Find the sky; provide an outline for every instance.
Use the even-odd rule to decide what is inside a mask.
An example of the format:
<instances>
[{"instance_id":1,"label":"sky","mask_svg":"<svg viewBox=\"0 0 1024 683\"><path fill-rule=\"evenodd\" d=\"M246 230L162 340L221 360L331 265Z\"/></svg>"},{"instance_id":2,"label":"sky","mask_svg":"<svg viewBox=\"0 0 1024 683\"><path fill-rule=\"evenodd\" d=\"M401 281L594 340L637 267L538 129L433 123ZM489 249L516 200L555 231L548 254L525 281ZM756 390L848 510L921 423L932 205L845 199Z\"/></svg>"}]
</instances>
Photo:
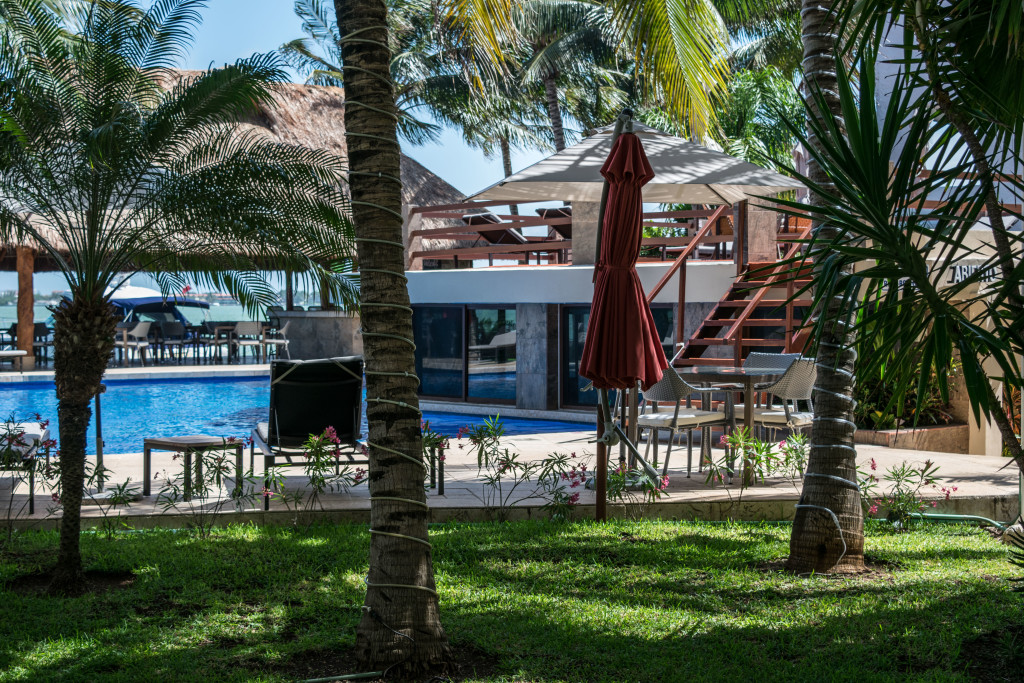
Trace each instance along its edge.
<instances>
[{"instance_id":1,"label":"sky","mask_svg":"<svg viewBox=\"0 0 1024 683\"><path fill-rule=\"evenodd\" d=\"M294 12L292 0L209 0L208 6L203 12L203 21L196 33L194 45L184 67L191 69L201 69L225 64L258 52L269 52L288 41L302 36L301 22ZM438 143L417 146L403 145L405 153L467 195L481 190L503 178L500 157L488 160L480 151L468 147L457 132L447 129ZM65 289L62 277L54 274L38 274L35 279L35 291L44 292ZM517 171L545 156L542 152L513 152L512 171ZM11 290L17 288L16 273L0 273L0 290Z\"/></svg>"}]
</instances>

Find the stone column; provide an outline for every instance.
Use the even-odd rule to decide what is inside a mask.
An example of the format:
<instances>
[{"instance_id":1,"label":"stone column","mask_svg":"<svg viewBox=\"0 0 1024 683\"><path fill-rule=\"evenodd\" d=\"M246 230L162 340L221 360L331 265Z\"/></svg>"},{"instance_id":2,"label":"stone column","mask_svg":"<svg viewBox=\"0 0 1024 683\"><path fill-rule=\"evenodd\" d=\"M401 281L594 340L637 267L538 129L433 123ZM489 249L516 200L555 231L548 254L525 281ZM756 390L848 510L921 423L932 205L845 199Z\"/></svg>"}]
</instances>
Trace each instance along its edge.
<instances>
[{"instance_id":1,"label":"stone column","mask_svg":"<svg viewBox=\"0 0 1024 683\"><path fill-rule=\"evenodd\" d=\"M516 407L521 409L550 410L557 408L558 392L557 306L546 304L516 304Z\"/></svg>"},{"instance_id":2,"label":"stone column","mask_svg":"<svg viewBox=\"0 0 1024 683\"><path fill-rule=\"evenodd\" d=\"M744 239L745 263L770 263L778 260L778 243L777 239L778 227L778 214L770 209L757 206L752 202L745 202L747 208L745 226L746 232Z\"/></svg>"},{"instance_id":3,"label":"stone column","mask_svg":"<svg viewBox=\"0 0 1024 683\"><path fill-rule=\"evenodd\" d=\"M34 368L34 300L33 281L35 252L31 248L20 246L16 248L16 266L18 278L17 315L17 349L26 351L28 355L20 360L22 370L30 370Z\"/></svg>"},{"instance_id":4,"label":"stone column","mask_svg":"<svg viewBox=\"0 0 1024 683\"><path fill-rule=\"evenodd\" d=\"M573 218L572 227L572 265L593 265L596 261L596 243L598 231L598 216L600 208L600 202L572 202L572 209Z\"/></svg>"}]
</instances>

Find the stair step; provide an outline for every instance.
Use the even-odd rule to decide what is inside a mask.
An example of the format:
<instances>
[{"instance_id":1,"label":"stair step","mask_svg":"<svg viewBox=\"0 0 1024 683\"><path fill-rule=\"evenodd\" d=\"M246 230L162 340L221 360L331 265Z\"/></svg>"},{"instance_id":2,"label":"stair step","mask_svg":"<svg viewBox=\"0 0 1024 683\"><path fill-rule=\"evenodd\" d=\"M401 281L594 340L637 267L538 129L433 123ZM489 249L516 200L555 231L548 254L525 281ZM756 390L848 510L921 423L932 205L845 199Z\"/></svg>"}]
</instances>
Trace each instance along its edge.
<instances>
[{"instance_id":1,"label":"stair step","mask_svg":"<svg viewBox=\"0 0 1024 683\"><path fill-rule=\"evenodd\" d=\"M692 338L687 344L687 349L695 347L701 347L733 345L734 341L721 338ZM784 347L786 344L785 340L779 339L760 339L740 338L739 343L743 346L747 347L754 346L777 347Z\"/></svg>"},{"instance_id":2,"label":"stair step","mask_svg":"<svg viewBox=\"0 0 1024 683\"><path fill-rule=\"evenodd\" d=\"M718 307L728 307L732 308L739 307L745 307L750 304L750 300L723 300L718 302ZM771 299L764 299L758 303L758 307L778 307L788 304L787 300ZM793 306L811 306L812 300L806 299L799 299L792 302Z\"/></svg>"},{"instance_id":3,"label":"stair step","mask_svg":"<svg viewBox=\"0 0 1024 683\"><path fill-rule=\"evenodd\" d=\"M783 319L748 319L742 324L745 326L762 327L769 326L785 326L787 320ZM704 322L704 326L717 327L721 327L730 326L738 321L735 319L709 319Z\"/></svg>"}]
</instances>

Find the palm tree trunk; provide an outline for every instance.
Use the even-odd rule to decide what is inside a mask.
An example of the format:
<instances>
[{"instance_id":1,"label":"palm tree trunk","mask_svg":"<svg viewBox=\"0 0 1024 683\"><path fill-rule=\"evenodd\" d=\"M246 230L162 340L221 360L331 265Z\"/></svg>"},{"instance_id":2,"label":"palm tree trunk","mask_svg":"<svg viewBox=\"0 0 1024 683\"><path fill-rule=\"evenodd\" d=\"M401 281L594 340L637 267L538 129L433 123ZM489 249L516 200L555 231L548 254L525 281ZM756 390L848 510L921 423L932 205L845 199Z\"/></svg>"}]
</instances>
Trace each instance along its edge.
<instances>
[{"instance_id":1,"label":"palm tree trunk","mask_svg":"<svg viewBox=\"0 0 1024 683\"><path fill-rule=\"evenodd\" d=\"M511 155L509 139L505 136L501 136L499 140L504 176L506 178L512 175ZM509 205L510 214L515 215L519 215L519 211L517 203Z\"/></svg>"},{"instance_id":2,"label":"palm tree trunk","mask_svg":"<svg viewBox=\"0 0 1024 683\"><path fill-rule=\"evenodd\" d=\"M412 316L405 276L401 208L400 151L396 134L397 112L389 69L391 55L388 46L387 11L383 0L335 0L338 26L343 37L341 44L346 95L345 118L353 215L361 277L361 314L366 371L367 413L369 428L369 488L371 496L371 546L363 617L358 628L356 647L359 660L371 669L388 668L400 677L445 667L451 654L440 619L427 526L429 515L423 485L425 469L421 454L421 437L413 343Z\"/></svg>"},{"instance_id":3,"label":"palm tree trunk","mask_svg":"<svg viewBox=\"0 0 1024 683\"><path fill-rule=\"evenodd\" d=\"M855 426L853 420L854 351L850 317L840 309L840 302L834 299L823 303L824 309L815 312L828 322L821 336L817 354L818 373L814 394L814 413L807 470L792 529L788 567L797 572L856 571L863 568L863 515L857 483L856 452L853 441ZM829 111L817 111L812 99L811 116L838 118L840 114L837 87L834 23L830 2L819 0L802 0L802 31L804 47L803 71L806 85L826 98ZM815 221L813 228L818 244L827 244L836 229L827 224ZM811 158L807 176L825 188L831 184L818 164ZM817 204L821 199L812 192L810 201ZM811 136L809 143L813 145L818 142Z\"/></svg>"},{"instance_id":4,"label":"palm tree trunk","mask_svg":"<svg viewBox=\"0 0 1024 683\"><path fill-rule=\"evenodd\" d=\"M562 151L565 147L563 124L558 98L558 92L556 82L557 74L551 73L543 77L543 81L545 89L545 96L548 113L554 139L554 143L556 151Z\"/></svg>"},{"instance_id":5,"label":"palm tree trunk","mask_svg":"<svg viewBox=\"0 0 1024 683\"><path fill-rule=\"evenodd\" d=\"M58 400L60 492L62 510L59 551L52 582L49 589L52 594L77 595L85 591L85 584L80 551L81 508L85 475L86 434L91 414L90 403L98 391L113 348L115 320L108 304L101 298L82 297L76 294L70 303L65 302L54 312L54 362L56 391Z\"/></svg>"}]
</instances>

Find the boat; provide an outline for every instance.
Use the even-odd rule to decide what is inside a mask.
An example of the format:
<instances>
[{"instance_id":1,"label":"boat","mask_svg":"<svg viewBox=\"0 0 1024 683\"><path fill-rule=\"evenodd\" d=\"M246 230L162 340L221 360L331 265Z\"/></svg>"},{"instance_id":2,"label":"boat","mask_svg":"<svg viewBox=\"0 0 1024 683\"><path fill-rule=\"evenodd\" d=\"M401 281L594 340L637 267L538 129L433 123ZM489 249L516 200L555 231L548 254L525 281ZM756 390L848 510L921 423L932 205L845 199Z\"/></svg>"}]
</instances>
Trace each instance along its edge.
<instances>
[{"instance_id":1,"label":"boat","mask_svg":"<svg viewBox=\"0 0 1024 683\"><path fill-rule=\"evenodd\" d=\"M118 310L118 316L122 322L152 322L157 323L178 321L186 325L195 325L205 322L208 318L209 303L182 295L171 295L166 297L157 290L125 283L115 290L109 290L105 293L110 297L110 303Z\"/></svg>"}]
</instances>

